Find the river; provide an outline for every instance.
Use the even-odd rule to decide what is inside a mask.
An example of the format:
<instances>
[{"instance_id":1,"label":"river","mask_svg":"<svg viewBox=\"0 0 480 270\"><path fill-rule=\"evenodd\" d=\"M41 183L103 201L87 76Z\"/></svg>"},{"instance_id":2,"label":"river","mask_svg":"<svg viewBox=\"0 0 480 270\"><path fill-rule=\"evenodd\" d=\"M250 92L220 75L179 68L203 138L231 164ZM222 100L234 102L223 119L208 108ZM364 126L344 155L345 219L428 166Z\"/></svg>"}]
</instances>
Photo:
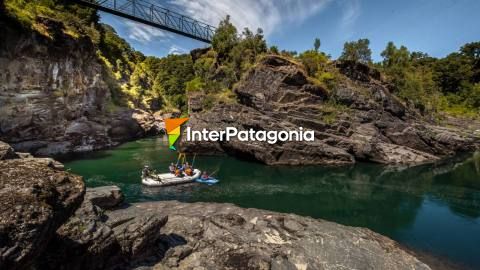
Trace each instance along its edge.
<instances>
[{"instance_id":1,"label":"river","mask_svg":"<svg viewBox=\"0 0 480 270\"><path fill-rule=\"evenodd\" d=\"M122 188L128 202L159 200L177 200L189 202L203 201L208 202L227 202L242 206L291 213L334 221L345 225L367 227L416 250L437 256L473 269L480 269L480 154L465 154L434 164L411 167L394 167L362 163L346 167L327 167L317 166L295 167L272 167L228 157L196 157L195 166L204 170L217 171L216 175L222 182L213 186L194 184L179 187L157 188L143 187L140 183L140 169L147 164L160 171L165 171L169 163L176 160L176 153L168 149L165 138L148 138L125 144L113 149L76 156L65 161L65 166L73 172L83 176L88 186L117 185Z\"/></svg>"}]
</instances>

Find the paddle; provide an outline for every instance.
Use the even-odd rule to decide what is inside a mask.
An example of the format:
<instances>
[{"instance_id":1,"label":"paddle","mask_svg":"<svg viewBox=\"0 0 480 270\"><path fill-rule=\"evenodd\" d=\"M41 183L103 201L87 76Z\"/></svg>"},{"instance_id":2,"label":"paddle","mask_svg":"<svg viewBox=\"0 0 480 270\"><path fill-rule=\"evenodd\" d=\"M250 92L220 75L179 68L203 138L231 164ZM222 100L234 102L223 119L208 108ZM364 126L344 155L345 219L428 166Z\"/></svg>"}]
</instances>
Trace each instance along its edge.
<instances>
[{"instance_id":1,"label":"paddle","mask_svg":"<svg viewBox=\"0 0 480 270\"><path fill-rule=\"evenodd\" d=\"M209 175L209 177L211 177L220 170L218 169L214 171L214 172Z\"/></svg>"},{"instance_id":2,"label":"paddle","mask_svg":"<svg viewBox=\"0 0 480 270\"><path fill-rule=\"evenodd\" d=\"M195 152L193 159L191 167L193 168L194 167L195 157L196 159L196 154Z\"/></svg>"}]
</instances>

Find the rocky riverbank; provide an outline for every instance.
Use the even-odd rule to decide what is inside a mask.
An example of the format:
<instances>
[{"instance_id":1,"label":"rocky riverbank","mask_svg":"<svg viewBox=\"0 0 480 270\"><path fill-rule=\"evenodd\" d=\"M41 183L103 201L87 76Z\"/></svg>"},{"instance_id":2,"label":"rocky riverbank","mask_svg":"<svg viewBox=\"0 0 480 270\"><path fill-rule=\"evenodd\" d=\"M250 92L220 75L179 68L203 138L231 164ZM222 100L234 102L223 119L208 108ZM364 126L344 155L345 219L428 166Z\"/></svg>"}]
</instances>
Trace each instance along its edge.
<instances>
[{"instance_id":1,"label":"rocky riverbank","mask_svg":"<svg viewBox=\"0 0 480 270\"><path fill-rule=\"evenodd\" d=\"M103 187L85 190L82 178L63 171L61 164L50 159L21 158L3 153L15 153L2 144L2 156L4 160L0 161L0 238L0 268L7 269L321 269L431 269L394 241L366 229L344 226L327 221L254 209L243 209L230 204L163 202L153 202L128 205L123 203L123 195L117 187Z\"/></svg>"},{"instance_id":2,"label":"rocky riverbank","mask_svg":"<svg viewBox=\"0 0 480 270\"><path fill-rule=\"evenodd\" d=\"M308 164L347 164L363 161L390 164L429 162L464 151L472 151L480 148L480 137L475 132L475 125L470 129L463 123L456 124L455 120L450 118L447 125L440 126L424 117L418 112L405 106L399 99L390 93L388 86L382 79L379 72L363 64L352 62L337 62L334 67L340 74L340 78L332 92L310 81L301 65L280 56L267 56L246 74L234 90L239 103L229 104L215 104L210 110L202 107L202 94L191 95L189 103L191 112L188 125L197 130L205 129L221 130L230 125L240 130L296 130L300 127L315 130L315 142L287 142L271 145L266 142L243 142L236 139L226 142L210 142L200 143L183 141L183 149L190 152L216 154L229 154L259 161L270 165L281 164L295 165Z\"/></svg>"},{"instance_id":3,"label":"rocky riverbank","mask_svg":"<svg viewBox=\"0 0 480 270\"><path fill-rule=\"evenodd\" d=\"M83 199L85 187L81 177L62 171L63 166L51 159L18 158L20 155L14 153L12 148L5 144L0 142L0 269L27 269L41 255L41 251L45 249L59 227L69 219L80 205Z\"/></svg>"}]
</instances>

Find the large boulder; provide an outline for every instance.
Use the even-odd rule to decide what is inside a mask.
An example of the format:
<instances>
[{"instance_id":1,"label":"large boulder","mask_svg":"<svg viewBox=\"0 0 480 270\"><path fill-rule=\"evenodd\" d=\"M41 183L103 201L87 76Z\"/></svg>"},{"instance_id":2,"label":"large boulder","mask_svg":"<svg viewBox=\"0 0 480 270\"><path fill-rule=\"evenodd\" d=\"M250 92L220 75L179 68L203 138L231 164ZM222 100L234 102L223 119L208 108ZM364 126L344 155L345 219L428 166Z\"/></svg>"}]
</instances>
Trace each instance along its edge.
<instances>
[{"instance_id":1,"label":"large boulder","mask_svg":"<svg viewBox=\"0 0 480 270\"><path fill-rule=\"evenodd\" d=\"M402 247L394 241L364 228L349 227L326 221L289 214L283 214L262 210L241 208L230 204L200 203L182 203L174 201L137 203L131 205L121 204L121 191L114 186L89 189L81 206L66 224L59 228L55 237L43 251L42 260L38 260L35 269L209 269L426 269L431 269L415 257L412 252Z\"/></svg>"},{"instance_id":2,"label":"large boulder","mask_svg":"<svg viewBox=\"0 0 480 270\"><path fill-rule=\"evenodd\" d=\"M335 64L338 69L344 74L350 78L358 81L369 82L373 80L381 80L381 73L377 70L371 67L366 64L355 61L347 60L342 61L337 61Z\"/></svg>"},{"instance_id":3,"label":"large boulder","mask_svg":"<svg viewBox=\"0 0 480 270\"><path fill-rule=\"evenodd\" d=\"M300 105L315 104L325 100L328 94L326 90L320 86L310 83L304 71L299 65L281 57L272 56L270 57L265 57L255 68L250 70L245 76L243 80L236 86L235 91L242 104L264 112L281 110L285 111L293 107Z\"/></svg>"},{"instance_id":4,"label":"large boulder","mask_svg":"<svg viewBox=\"0 0 480 270\"><path fill-rule=\"evenodd\" d=\"M163 248L158 248L159 239L162 234L161 229L166 223L168 219L166 215L159 213L152 214L148 213L136 213L136 215L123 218L111 219L107 211L120 206L123 202L123 195L120 189L114 185L105 187L91 188L87 189L84 201L72 217L58 229L56 235L43 254L44 260L38 261L36 268L41 269L122 269L136 265L149 260L159 260L163 255Z\"/></svg>"},{"instance_id":5,"label":"large boulder","mask_svg":"<svg viewBox=\"0 0 480 270\"><path fill-rule=\"evenodd\" d=\"M101 186L103 187L91 188L87 189L85 197L85 201L89 201L93 204L103 209L110 209L115 207L123 203L124 196L120 188L116 186Z\"/></svg>"},{"instance_id":6,"label":"large boulder","mask_svg":"<svg viewBox=\"0 0 480 270\"><path fill-rule=\"evenodd\" d=\"M0 269L26 269L32 264L39 254L47 245L54 235L56 230L71 216L82 201L85 190L84 184L81 177L55 168L55 163L48 160L27 158L0 161Z\"/></svg>"},{"instance_id":7,"label":"large boulder","mask_svg":"<svg viewBox=\"0 0 480 270\"><path fill-rule=\"evenodd\" d=\"M349 227L330 222L289 214L283 214L254 209L243 209L230 204L196 203L182 203L170 201L168 202L152 202L135 204L130 207L106 213L112 223L139 216L168 215L168 223L163 227L159 243L165 253L152 268L157 269L431 269L390 239L363 228Z\"/></svg>"}]
</instances>

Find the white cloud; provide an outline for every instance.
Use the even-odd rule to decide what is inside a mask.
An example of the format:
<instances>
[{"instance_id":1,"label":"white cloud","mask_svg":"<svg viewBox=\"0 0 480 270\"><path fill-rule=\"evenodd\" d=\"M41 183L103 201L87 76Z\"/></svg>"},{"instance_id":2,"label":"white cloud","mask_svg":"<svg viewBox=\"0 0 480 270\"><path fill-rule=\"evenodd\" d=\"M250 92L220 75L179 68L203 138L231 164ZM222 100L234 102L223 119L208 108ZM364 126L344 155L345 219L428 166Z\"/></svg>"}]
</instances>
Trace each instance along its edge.
<instances>
[{"instance_id":1,"label":"white cloud","mask_svg":"<svg viewBox=\"0 0 480 270\"><path fill-rule=\"evenodd\" d=\"M186 14L194 18L212 25L217 26L220 20L226 17L226 15L230 15L232 23L240 30L247 27L254 31L258 28L262 28L266 36L282 29L283 25L298 24L323 9L331 0L240 0L218 0L214 1L208 0L199 0L195 1L187 0L170 0L169 3L176 6Z\"/></svg>"},{"instance_id":2,"label":"white cloud","mask_svg":"<svg viewBox=\"0 0 480 270\"><path fill-rule=\"evenodd\" d=\"M128 34L128 38L138 41L142 43L146 43L150 42L154 39L159 38L163 39L167 39L172 38L170 34L166 32L147 25L128 20L125 20L125 25L127 28Z\"/></svg>"},{"instance_id":3,"label":"white cloud","mask_svg":"<svg viewBox=\"0 0 480 270\"><path fill-rule=\"evenodd\" d=\"M361 7L360 0L341 0L339 3L343 11L341 19L341 25L339 25L343 28L342 30L344 33L347 39L353 35L353 28L361 12Z\"/></svg>"},{"instance_id":4,"label":"white cloud","mask_svg":"<svg viewBox=\"0 0 480 270\"><path fill-rule=\"evenodd\" d=\"M181 47L174 45L172 45L169 49L169 50L168 54L172 54L176 55L183 54L188 52L189 51Z\"/></svg>"}]
</instances>

